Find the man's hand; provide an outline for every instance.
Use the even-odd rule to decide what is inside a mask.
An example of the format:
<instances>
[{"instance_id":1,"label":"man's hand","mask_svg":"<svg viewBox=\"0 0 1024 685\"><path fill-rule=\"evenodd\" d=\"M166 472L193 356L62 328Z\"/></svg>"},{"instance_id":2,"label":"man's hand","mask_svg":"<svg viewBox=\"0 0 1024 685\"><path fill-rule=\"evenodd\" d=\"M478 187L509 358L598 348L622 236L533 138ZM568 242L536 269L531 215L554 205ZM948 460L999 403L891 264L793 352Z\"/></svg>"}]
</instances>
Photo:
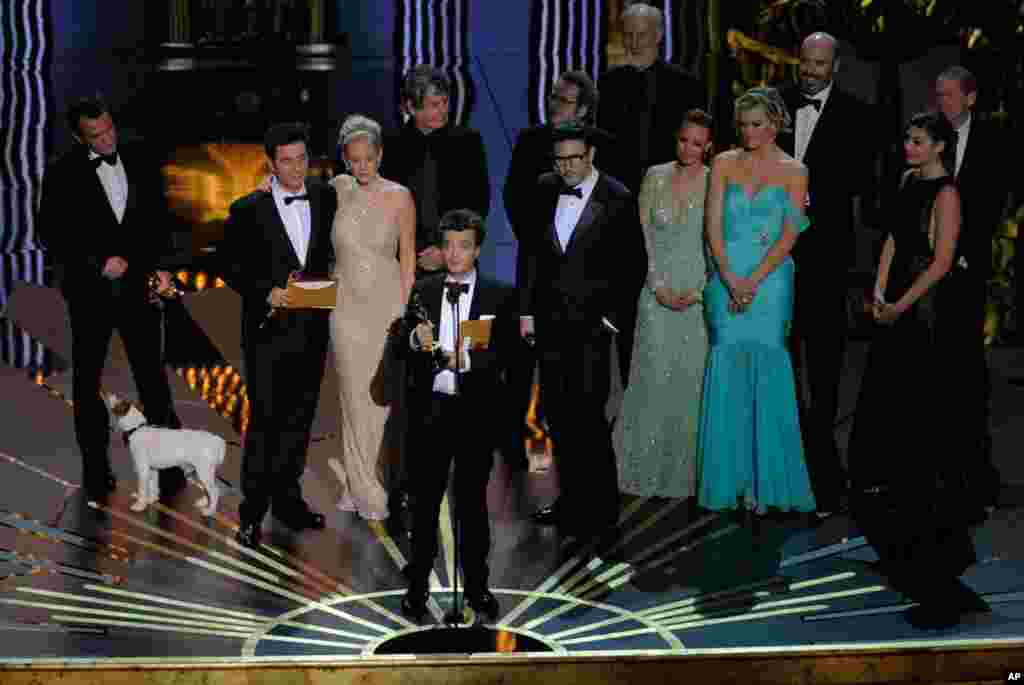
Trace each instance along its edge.
<instances>
[{"instance_id":1,"label":"man's hand","mask_svg":"<svg viewBox=\"0 0 1024 685\"><path fill-rule=\"evenodd\" d=\"M445 352L444 355L447 361L447 368L450 370L456 370L456 354L453 350L453 352ZM462 356L461 360L461 369L465 371L466 364L466 360L465 356Z\"/></svg>"},{"instance_id":2,"label":"man's hand","mask_svg":"<svg viewBox=\"0 0 1024 685\"><path fill-rule=\"evenodd\" d=\"M415 333L421 347L425 351L432 350L435 342L433 328L433 324L429 322L424 322L417 325Z\"/></svg>"},{"instance_id":3,"label":"man's hand","mask_svg":"<svg viewBox=\"0 0 1024 685\"><path fill-rule=\"evenodd\" d=\"M520 336L529 343L532 343L533 338L535 335L535 331L534 320L532 316L520 316Z\"/></svg>"},{"instance_id":4,"label":"man's hand","mask_svg":"<svg viewBox=\"0 0 1024 685\"><path fill-rule=\"evenodd\" d=\"M104 277L110 280L117 280L123 276L128 267L128 263L122 258L118 256L113 256L106 260L102 273Z\"/></svg>"},{"instance_id":5,"label":"man's hand","mask_svg":"<svg viewBox=\"0 0 1024 685\"><path fill-rule=\"evenodd\" d=\"M420 268L426 271L438 271L444 264L444 259L441 250L435 246L430 246L419 252L417 263Z\"/></svg>"},{"instance_id":6,"label":"man's hand","mask_svg":"<svg viewBox=\"0 0 1024 685\"><path fill-rule=\"evenodd\" d=\"M173 284L172 276L168 271L158 270L155 274L157 278L157 283L155 291L151 289L149 295L149 302L154 303L159 302L161 297L176 294L176 289Z\"/></svg>"},{"instance_id":7,"label":"man's hand","mask_svg":"<svg viewBox=\"0 0 1024 685\"><path fill-rule=\"evenodd\" d=\"M274 287L268 296L267 301L273 308L286 307L290 304L291 300L287 290L282 288Z\"/></svg>"}]
</instances>

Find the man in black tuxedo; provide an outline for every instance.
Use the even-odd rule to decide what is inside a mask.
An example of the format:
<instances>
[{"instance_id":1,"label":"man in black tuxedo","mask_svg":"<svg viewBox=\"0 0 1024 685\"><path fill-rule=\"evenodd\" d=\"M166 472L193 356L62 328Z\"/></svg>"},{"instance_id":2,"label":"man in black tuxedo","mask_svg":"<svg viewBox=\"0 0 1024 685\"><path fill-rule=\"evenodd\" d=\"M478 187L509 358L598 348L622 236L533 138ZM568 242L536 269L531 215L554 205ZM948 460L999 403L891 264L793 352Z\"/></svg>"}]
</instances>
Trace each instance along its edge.
<instances>
[{"instance_id":1,"label":"man in black tuxedo","mask_svg":"<svg viewBox=\"0 0 1024 685\"><path fill-rule=\"evenodd\" d=\"M490 204L489 177L482 138L478 132L469 128L453 125L449 121L449 103L450 83L444 72L428 65L420 65L409 71L402 86L402 108L409 118L400 130L386 135L384 148L388 151L381 164L381 176L400 183L411 190L416 208L418 265L420 275L444 269L444 262L439 246L438 226L441 216L448 211L461 208L470 208L486 219Z\"/></svg>"},{"instance_id":2,"label":"man in black tuxedo","mask_svg":"<svg viewBox=\"0 0 1024 685\"><path fill-rule=\"evenodd\" d=\"M647 263L636 198L621 182L594 168L595 144L600 131L570 124L554 130L554 156L557 172L540 177L533 197L537 212L530 234L519 244L524 253L519 285L522 337L535 337L540 361L541 396L554 442L561 494L555 503L534 513L535 522L558 525L567 534L602 545L614 539L619 503L616 466L606 409L610 386L610 362L612 331L621 325L622 315L634 304L646 277Z\"/></svg>"},{"instance_id":3,"label":"man in black tuxedo","mask_svg":"<svg viewBox=\"0 0 1024 685\"><path fill-rule=\"evenodd\" d=\"M614 145L602 149L598 160L603 170L626 185L634 195L638 195L646 171L651 165L676 160L676 135L686 111L698 107L703 108L707 98L701 85L676 65L668 64L659 56L664 34L664 18L661 10L645 3L637 2L626 7L621 18L627 63L607 71L600 79L601 106L598 111L597 125L614 136ZM620 332L617 342L620 373L623 387L628 385L636 319L636 303L632 302L620 315Z\"/></svg>"},{"instance_id":4,"label":"man in black tuxedo","mask_svg":"<svg viewBox=\"0 0 1024 685\"><path fill-rule=\"evenodd\" d=\"M220 256L225 281L242 296L242 341L247 389L251 412L244 445L239 542L252 548L259 547L261 522L271 505L276 518L294 530L324 528L324 516L310 509L302 497L299 480L304 470L311 427L319 397L328 340L328 314L321 310L290 310L287 287L291 274L327 275L333 255L330 231L337 205L335 190L308 175L307 130L300 124L279 124L268 129L264 145L273 170L270 193L257 191L232 203Z\"/></svg>"},{"instance_id":5,"label":"man in black tuxedo","mask_svg":"<svg viewBox=\"0 0 1024 685\"><path fill-rule=\"evenodd\" d=\"M163 289L170 287L171 275L157 266L170 247L170 228L159 163L137 148L119 145L117 128L108 107L99 97L77 99L68 110L68 122L77 145L52 165L45 174L38 226L66 302L72 334L74 421L76 437L82 455L84 485L89 498L102 502L117 485L109 464L109 417L99 393L101 376L114 328L122 337L148 424L179 428L161 355L160 312L150 301L148 278L156 271ZM161 490L166 496L186 483L181 469L161 470Z\"/></svg>"},{"instance_id":6,"label":"man in black tuxedo","mask_svg":"<svg viewBox=\"0 0 1024 685\"><path fill-rule=\"evenodd\" d=\"M584 71L568 71L561 75L548 98L547 123L521 130L515 144L503 191L504 204L514 235L518 238L530 229L531 207L538 177L552 171L553 127L572 121L592 123L598 106L598 92L592 79ZM521 467L527 464L524 435L525 420L531 397L536 359L533 349L520 343L510 372L509 385L510 419L513 423L510 430L510 443L506 449L506 460Z\"/></svg>"},{"instance_id":7,"label":"man in black tuxedo","mask_svg":"<svg viewBox=\"0 0 1024 685\"><path fill-rule=\"evenodd\" d=\"M502 393L501 373L506 353L516 342L515 290L478 273L476 264L486 232L483 220L475 211L462 209L448 212L441 218L442 251L448 273L429 276L416 284L414 294L427 311L430 323L420 323L409 338L410 347L420 353L411 355L410 443L417 452L410 460L414 501L414 522L412 534L412 560L405 572L411 583L402 603L402 611L419 619L425 614L428 597L428 578L438 551L438 518L451 464L455 463L455 516L461 529L460 548L467 603L477 612L496 619L499 604L489 590L487 558L491 544L486 497L486 488L493 461L493 452L500 438L493 428L495 400ZM493 318L490 344L484 349L465 349L456 362L453 322ZM448 364L438 370L428 351L437 340Z\"/></svg>"},{"instance_id":8,"label":"man in black tuxedo","mask_svg":"<svg viewBox=\"0 0 1024 685\"><path fill-rule=\"evenodd\" d=\"M821 518L840 509L848 484L836 443L835 434L847 323L846 301L847 273L855 254L855 230L861 195L868 187L872 176L873 148L869 140L850 145L852 131L862 130L868 119L867 106L837 87L832 78L839 65L836 38L820 32L808 36L801 45L799 83L783 90L782 96L794 119L794 131L779 135L780 147L809 167L808 214L815 229L802 234L793 251L796 268L794 316L790 342L795 369L807 379L809 402L799 390L802 431L808 469Z\"/></svg>"},{"instance_id":9,"label":"man in black tuxedo","mask_svg":"<svg viewBox=\"0 0 1024 685\"><path fill-rule=\"evenodd\" d=\"M1009 156L1006 150L1009 142L993 123L972 113L978 96L977 78L963 66L952 66L943 71L934 82L934 94L937 107L957 131L957 145L947 162L947 170L955 176L960 193L962 220L957 255L967 261L967 279L972 296L962 304L970 309L974 323L968 336L975 353L970 360L962 360L976 367L978 384L974 391L973 405L978 409L974 422L977 435L978 452L966 461L971 468L971 488L981 506L990 507L997 505L1000 487L1000 474L992 462L988 407L989 399L989 377L984 348L984 327L988 280L992 277L992 239L1001 222L1006 206L1011 175L1002 170L1002 161Z\"/></svg>"}]
</instances>

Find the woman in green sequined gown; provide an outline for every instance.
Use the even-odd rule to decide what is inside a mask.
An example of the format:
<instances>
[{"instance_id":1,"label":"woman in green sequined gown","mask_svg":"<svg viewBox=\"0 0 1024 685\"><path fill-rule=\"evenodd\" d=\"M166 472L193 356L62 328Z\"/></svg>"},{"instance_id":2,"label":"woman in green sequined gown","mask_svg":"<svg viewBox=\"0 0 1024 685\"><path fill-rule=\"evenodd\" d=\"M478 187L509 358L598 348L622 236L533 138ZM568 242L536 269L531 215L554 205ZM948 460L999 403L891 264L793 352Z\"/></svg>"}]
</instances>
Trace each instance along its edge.
<instances>
[{"instance_id":1,"label":"woman in green sequined gown","mask_svg":"<svg viewBox=\"0 0 1024 685\"><path fill-rule=\"evenodd\" d=\"M639 496L686 497L694 496L698 422L708 343L700 296L707 277L703 233L703 208L708 169L702 163L709 148L711 119L698 110L687 113L677 137L677 161L651 167L645 176L639 200L641 219L648 251L649 271L646 285L639 297L636 335L628 385L612 438L618 459L620 491Z\"/></svg>"}]
</instances>

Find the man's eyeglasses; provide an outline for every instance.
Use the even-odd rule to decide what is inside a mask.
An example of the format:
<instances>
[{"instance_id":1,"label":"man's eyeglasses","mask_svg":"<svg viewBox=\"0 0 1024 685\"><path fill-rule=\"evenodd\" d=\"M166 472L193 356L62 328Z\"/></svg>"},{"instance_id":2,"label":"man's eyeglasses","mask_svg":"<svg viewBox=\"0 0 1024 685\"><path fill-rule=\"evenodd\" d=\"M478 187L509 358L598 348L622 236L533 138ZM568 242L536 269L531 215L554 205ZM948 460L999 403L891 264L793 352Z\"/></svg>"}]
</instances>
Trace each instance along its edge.
<instances>
[{"instance_id":1,"label":"man's eyeglasses","mask_svg":"<svg viewBox=\"0 0 1024 685\"><path fill-rule=\"evenodd\" d=\"M579 101L576 99L563 96L557 92L551 92L548 96L549 100L558 104L567 106L576 105Z\"/></svg>"},{"instance_id":2,"label":"man's eyeglasses","mask_svg":"<svg viewBox=\"0 0 1024 685\"><path fill-rule=\"evenodd\" d=\"M582 162L586 156L586 154L576 154L570 155L561 156L553 155L552 160L553 164L557 166L563 164L572 164Z\"/></svg>"}]
</instances>

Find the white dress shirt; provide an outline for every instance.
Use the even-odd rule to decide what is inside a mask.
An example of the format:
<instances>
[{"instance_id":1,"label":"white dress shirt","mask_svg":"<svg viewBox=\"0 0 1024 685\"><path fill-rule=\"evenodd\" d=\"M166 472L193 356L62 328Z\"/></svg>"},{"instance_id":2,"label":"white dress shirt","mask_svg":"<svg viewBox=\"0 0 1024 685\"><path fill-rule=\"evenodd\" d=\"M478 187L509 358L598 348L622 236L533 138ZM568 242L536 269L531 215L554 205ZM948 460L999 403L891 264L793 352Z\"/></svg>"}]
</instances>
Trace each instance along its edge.
<instances>
[{"instance_id":1,"label":"white dress shirt","mask_svg":"<svg viewBox=\"0 0 1024 685\"><path fill-rule=\"evenodd\" d=\"M958 136L956 149L954 177L958 176L963 162L967 141L970 131L972 121L972 117L969 113L964 122L956 129Z\"/></svg>"},{"instance_id":2,"label":"white dress shirt","mask_svg":"<svg viewBox=\"0 0 1024 685\"><path fill-rule=\"evenodd\" d=\"M305 186L297 194L283 188L275 176L271 184L273 197L280 216L285 225L288 236L301 265L305 267L310 236L311 217L309 201L294 201L287 206L284 201L286 197L306 194L307 190Z\"/></svg>"},{"instance_id":3,"label":"white dress shirt","mask_svg":"<svg viewBox=\"0 0 1024 685\"><path fill-rule=\"evenodd\" d=\"M438 337L442 350L447 353L453 352L455 348L455 339L453 329L453 308L447 297L447 284L442 291L441 312L439 326ZM476 270L456 276L449 276L448 280L455 280L469 285L469 291L460 295L458 305L459 325L468 319L476 282ZM437 374L434 380L433 391L451 395L455 394L456 389L454 371L446 369ZM463 373L469 370L468 340L465 340L462 353L464 361Z\"/></svg>"},{"instance_id":4,"label":"white dress shirt","mask_svg":"<svg viewBox=\"0 0 1024 685\"><path fill-rule=\"evenodd\" d=\"M797 109L795 115L795 144L794 154L796 159L802 162L807 150L816 125L825 107L834 82L830 82L829 85L813 96L804 96L809 99L821 102L821 108L817 109L811 106L803 106Z\"/></svg>"},{"instance_id":5,"label":"white dress shirt","mask_svg":"<svg viewBox=\"0 0 1024 685\"><path fill-rule=\"evenodd\" d=\"M126 172L120 155L118 154L117 163L113 166L103 162L97 166L96 171L108 200L118 222L122 222L127 205L128 185ZM90 150L89 159L94 160L101 156L95 152Z\"/></svg>"},{"instance_id":6,"label":"white dress shirt","mask_svg":"<svg viewBox=\"0 0 1024 685\"><path fill-rule=\"evenodd\" d=\"M583 197L577 198L571 195L560 194L556 207L555 218L555 224L557 235L563 251L565 251L573 233L599 177L599 171L594 167L589 176L575 187L581 189Z\"/></svg>"}]
</instances>

